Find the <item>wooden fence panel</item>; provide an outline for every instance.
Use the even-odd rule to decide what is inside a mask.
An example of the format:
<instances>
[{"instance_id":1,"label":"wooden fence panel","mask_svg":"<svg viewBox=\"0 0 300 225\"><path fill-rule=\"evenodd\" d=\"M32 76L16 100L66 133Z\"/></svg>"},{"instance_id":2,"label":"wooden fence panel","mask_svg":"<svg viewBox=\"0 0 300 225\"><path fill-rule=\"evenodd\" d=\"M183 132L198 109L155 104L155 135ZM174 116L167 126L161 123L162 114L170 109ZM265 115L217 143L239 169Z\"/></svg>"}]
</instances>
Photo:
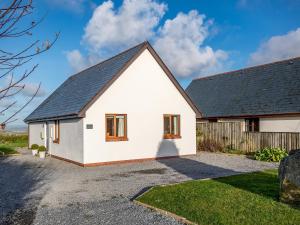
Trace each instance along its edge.
<instances>
[{"instance_id":1,"label":"wooden fence panel","mask_svg":"<svg viewBox=\"0 0 300 225\"><path fill-rule=\"evenodd\" d=\"M287 150L288 151L300 148L300 133L280 132L244 132L242 128L242 123L238 122L218 122L213 123L197 123L197 143L204 141L210 140L218 143L227 148L236 149L247 152L252 152L265 147L279 147Z\"/></svg>"}]
</instances>

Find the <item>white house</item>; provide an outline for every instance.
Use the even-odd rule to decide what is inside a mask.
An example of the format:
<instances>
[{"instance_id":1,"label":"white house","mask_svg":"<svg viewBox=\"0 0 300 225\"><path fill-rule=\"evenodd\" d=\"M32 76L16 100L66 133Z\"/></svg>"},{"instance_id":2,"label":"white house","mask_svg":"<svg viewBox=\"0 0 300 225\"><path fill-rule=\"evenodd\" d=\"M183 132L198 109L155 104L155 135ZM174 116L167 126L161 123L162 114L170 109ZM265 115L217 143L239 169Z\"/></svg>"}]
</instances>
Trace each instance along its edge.
<instances>
[{"instance_id":1,"label":"white house","mask_svg":"<svg viewBox=\"0 0 300 225\"><path fill-rule=\"evenodd\" d=\"M249 132L300 132L300 57L285 60L252 67L239 70L196 79L187 87L186 91L203 115L197 119L200 122L241 122L244 131Z\"/></svg>"},{"instance_id":2,"label":"white house","mask_svg":"<svg viewBox=\"0 0 300 225\"><path fill-rule=\"evenodd\" d=\"M118 162L162 158L196 154L196 118L200 113L166 66L148 42L144 42L113 57L78 73L70 77L24 120L29 126L29 144L45 145L52 156L61 159L83 166L92 166Z\"/></svg>"}]
</instances>

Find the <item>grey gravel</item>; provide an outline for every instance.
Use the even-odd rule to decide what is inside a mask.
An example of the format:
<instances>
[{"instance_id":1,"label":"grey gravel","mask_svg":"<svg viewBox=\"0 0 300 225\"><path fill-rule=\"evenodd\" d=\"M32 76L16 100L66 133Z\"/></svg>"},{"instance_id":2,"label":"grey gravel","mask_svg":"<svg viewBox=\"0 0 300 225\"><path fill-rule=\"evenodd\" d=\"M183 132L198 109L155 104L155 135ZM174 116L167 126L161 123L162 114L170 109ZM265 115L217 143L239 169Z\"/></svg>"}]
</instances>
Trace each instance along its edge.
<instances>
[{"instance_id":1,"label":"grey gravel","mask_svg":"<svg viewBox=\"0 0 300 225\"><path fill-rule=\"evenodd\" d=\"M84 168L49 157L44 160L31 156L29 150L21 150L22 155L4 158L0 157L0 224L33 224L37 225L60 224L159 224L181 224L174 219L145 208L132 202L135 197L155 185L175 183L195 179L211 178L267 169L278 168L278 164L261 162L249 159L244 156L231 155L201 152L195 156L174 159L151 161L140 163L134 163L88 168Z\"/></svg>"}]
</instances>

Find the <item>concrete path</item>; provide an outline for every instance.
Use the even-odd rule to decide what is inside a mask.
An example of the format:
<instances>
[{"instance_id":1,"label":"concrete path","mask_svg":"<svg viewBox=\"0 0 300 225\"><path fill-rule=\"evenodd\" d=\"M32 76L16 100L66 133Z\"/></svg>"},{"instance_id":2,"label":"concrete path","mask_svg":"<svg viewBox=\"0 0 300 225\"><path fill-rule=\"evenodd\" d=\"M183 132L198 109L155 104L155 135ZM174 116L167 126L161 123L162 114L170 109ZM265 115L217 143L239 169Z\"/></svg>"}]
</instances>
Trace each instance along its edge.
<instances>
[{"instance_id":1,"label":"concrete path","mask_svg":"<svg viewBox=\"0 0 300 225\"><path fill-rule=\"evenodd\" d=\"M22 150L22 156L0 158L0 224L38 224L42 225L55 224L135 224L139 225L146 224L179 224L177 221L137 205L130 200L152 186L180 182L188 180L217 177L273 168L277 168L278 164L255 161L242 156L208 153L201 153L195 156L175 159L152 161L141 163L134 163L88 168L84 168L52 158L44 160L31 156L29 150Z\"/></svg>"}]
</instances>

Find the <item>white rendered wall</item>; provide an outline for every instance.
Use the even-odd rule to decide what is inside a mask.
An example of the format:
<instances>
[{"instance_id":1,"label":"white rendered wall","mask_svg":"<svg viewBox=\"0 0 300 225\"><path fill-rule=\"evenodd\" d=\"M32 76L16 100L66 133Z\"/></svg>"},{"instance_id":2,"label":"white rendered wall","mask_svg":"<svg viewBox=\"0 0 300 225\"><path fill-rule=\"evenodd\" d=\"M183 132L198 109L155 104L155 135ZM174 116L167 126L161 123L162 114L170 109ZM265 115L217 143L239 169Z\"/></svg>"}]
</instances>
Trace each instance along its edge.
<instances>
[{"instance_id":1,"label":"white rendered wall","mask_svg":"<svg viewBox=\"0 0 300 225\"><path fill-rule=\"evenodd\" d=\"M50 135L49 144L49 153L60 157L78 162L83 163L83 119L70 119L68 120L60 120L60 139L59 143L53 143L54 131L54 122L52 121L48 123L49 129L49 137Z\"/></svg>"},{"instance_id":2,"label":"white rendered wall","mask_svg":"<svg viewBox=\"0 0 300 225\"><path fill-rule=\"evenodd\" d=\"M45 144L43 137L44 139L44 127L43 123L29 123L29 146L30 148L32 144L44 145L44 142Z\"/></svg>"},{"instance_id":3,"label":"white rendered wall","mask_svg":"<svg viewBox=\"0 0 300 225\"><path fill-rule=\"evenodd\" d=\"M84 163L91 163L113 161L160 157L192 154L196 154L196 117L195 113L170 80L148 50L145 50L92 106L87 111L84 120ZM114 113L127 114L128 136L128 141L110 142L105 141L105 113ZM181 139L163 139L163 114L180 114L181 118ZM93 129L86 129L86 124L93 124Z\"/></svg>"},{"instance_id":4,"label":"white rendered wall","mask_svg":"<svg viewBox=\"0 0 300 225\"><path fill-rule=\"evenodd\" d=\"M279 117L275 118L260 118L260 131L263 132L300 132L300 117Z\"/></svg>"}]
</instances>

